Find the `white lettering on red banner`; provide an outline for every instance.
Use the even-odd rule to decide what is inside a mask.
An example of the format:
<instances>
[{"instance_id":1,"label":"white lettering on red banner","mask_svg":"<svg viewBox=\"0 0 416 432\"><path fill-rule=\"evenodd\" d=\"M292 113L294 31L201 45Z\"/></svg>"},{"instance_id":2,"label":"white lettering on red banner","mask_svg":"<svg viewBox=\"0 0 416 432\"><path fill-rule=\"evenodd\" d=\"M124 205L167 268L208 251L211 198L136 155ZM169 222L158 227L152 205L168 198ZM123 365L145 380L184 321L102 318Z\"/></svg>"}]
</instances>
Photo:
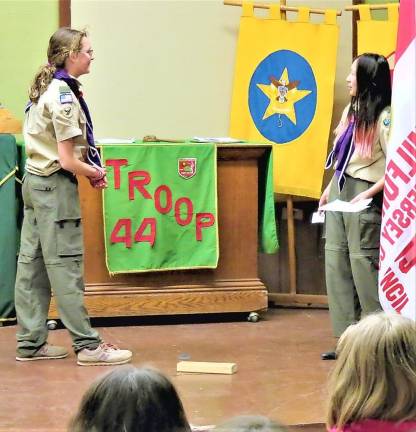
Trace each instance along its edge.
<instances>
[{"instance_id":1,"label":"white lettering on red banner","mask_svg":"<svg viewBox=\"0 0 416 432\"><path fill-rule=\"evenodd\" d=\"M395 311L416 321L416 130L415 126L416 112L416 103L415 99L416 89L416 59L415 6L413 1L400 2L400 12L396 54L396 64L394 69L392 103L392 125L387 154L384 191L383 214L381 230L380 248L379 295L381 305L385 311Z\"/></svg>"}]
</instances>

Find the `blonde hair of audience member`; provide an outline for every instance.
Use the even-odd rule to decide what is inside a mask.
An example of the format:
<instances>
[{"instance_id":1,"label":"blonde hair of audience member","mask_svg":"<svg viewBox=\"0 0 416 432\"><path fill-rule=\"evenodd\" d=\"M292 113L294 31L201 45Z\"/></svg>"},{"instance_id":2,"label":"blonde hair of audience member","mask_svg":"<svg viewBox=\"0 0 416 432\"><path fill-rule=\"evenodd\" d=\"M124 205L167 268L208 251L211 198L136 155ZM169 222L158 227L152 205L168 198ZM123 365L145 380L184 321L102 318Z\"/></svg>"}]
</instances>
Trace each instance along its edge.
<instances>
[{"instance_id":1,"label":"blonde hair of audience member","mask_svg":"<svg viewBox=\"0 0 416 432\"><path fill-rule=\"evenodd\" d=\"M416 323L411 320L396 314L375 313L366 317L356 324L349 327L340 338L337 349L338 358L329 383L329 405L327 421L327 426L341 428L348 424L369 419L395 422L410 421L416 421Z\"/></svg>"},{"instance_id":2,"label":"blonde hair of audience member","mask_svg":"<svg viewBox=\"0 0 416 432\"><path fill-rule=\"evenodd\" d=\"M78 412L70 424L69 431L76 432L192 432L188 422L180 399L175 388L168 378L158 371L150 368L137 368L133 366L125 366L116 369L100 378L92 384L83 397Z\"/></svg>"},{"instance_id":3,"label":"blonde hair of audience member","mask_svg":"<svg viewBox=\"0 0 416 432\"><path fill-rule=\"evenodd\" d=\"M239 416L231 419L215 427L213 431L218 432L285 432L286 430L284 427L273 421L265 417L261 416Z\"/></svg>"}]
</instances>

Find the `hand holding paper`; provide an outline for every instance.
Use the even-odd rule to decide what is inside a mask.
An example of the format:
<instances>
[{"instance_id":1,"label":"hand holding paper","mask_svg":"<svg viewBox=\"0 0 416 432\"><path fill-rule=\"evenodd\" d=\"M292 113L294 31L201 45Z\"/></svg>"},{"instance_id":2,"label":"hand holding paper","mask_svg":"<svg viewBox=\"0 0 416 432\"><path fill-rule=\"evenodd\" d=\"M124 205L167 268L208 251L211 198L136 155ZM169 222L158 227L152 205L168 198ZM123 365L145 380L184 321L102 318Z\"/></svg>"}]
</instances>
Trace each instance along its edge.
<instances>
[{"instance_id":1,"label":"hand holding paper","mask_svg":"<svg viewBox=\"0 0 416 432\"><path fill-rule=\"evenodd\" d=\"M320 207L319 210L328 211L351 212L358 212L363 210L368 207L373 198L369 198L367 199L361 200L357 202L351 203L353 202L348 202L337 199L331 202Z\"/></svg>"},{"instance_id":2,"label":"hand holding paper","mask_svg":"<svg viewBox=\"0 0 416 432\"><path fill-rule=\"evenodd\" d=\"M368 195L369 191L367 190L363 192L354 197L350 202L353 204L354 204L360 201L366 200L370 197Z\"/></svg>"}]
</instances>

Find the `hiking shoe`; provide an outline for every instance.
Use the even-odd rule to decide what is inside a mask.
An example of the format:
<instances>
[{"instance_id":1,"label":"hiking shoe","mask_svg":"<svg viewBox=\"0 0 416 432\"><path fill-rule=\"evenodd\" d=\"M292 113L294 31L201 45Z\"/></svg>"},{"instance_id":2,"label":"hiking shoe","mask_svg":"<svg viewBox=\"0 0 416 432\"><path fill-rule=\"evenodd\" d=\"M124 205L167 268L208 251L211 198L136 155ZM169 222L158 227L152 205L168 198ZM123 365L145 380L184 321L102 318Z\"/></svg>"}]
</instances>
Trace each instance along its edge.
<instances>
[{"instance_id":1,"label":"hiking shoe","mask_svg":"<svg viewBox=\"0 0 416 432\"><path fill-rule=\"evenodd\" d=\"M32 355L27 356L17 355L16 358L17 361L28 361L45 360L62 359L68 356L68 352L66 348L59 346L49 345L47 342Z\"/></svg>"},{"instance_id":2,"label":"hiking shoe","mask_svg":"<svg viewBox=\"0 0 416 432\"><path fill-rule=\"evenodd\" d=\"M121 350L116 346L109 343L101 343L97 348L92 350L85 348L78 352L77 357L77 364L82 366L86 366L119 365L127 363L131 360L132 356L132 352L128 350Z\"/></svg>"}]
</instances>

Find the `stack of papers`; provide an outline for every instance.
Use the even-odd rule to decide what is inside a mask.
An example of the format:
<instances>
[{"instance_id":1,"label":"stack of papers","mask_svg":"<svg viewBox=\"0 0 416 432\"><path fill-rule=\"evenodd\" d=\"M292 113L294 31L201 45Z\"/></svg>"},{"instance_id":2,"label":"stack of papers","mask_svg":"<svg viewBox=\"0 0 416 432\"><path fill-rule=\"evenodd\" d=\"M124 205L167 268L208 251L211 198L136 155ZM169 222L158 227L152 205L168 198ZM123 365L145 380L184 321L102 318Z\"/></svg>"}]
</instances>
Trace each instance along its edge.
<instances>
[{"instance_id":1,"label":"stack of papers","mask_svg":"<svg viewBox=\"0 0 416 432\"><path fill-rule=\"evenodd\" d=\"M129 138L125 139L121 138L99 138L101 139L97 139L94 141L98 144L131 144L135 142L135 138Z\"/></svg>"},{"instance_id":2,"label":"stack of papers","mask_svg":"<svg viewBox=\"0 0 416 432\"><path fill-rule=\"evenodd\" d=\"M199 432L212 431L215 427L215 425L198 426L194 425L191 424L191 428L192 432Z\"/></svg>"},{"instance_id":3,"label":"stack of papers","mask_svg":"<svg viewBox=\"0 0 416 432\"><path fill-rule=\"evenodd\" d=\"M194 137L190 140L193 142L208 143L236 143L243 142L242 140L229 137Z\"/></svg>"},{"instance_id":4,"label":"stack of papers","mask_svg":"<svg viewBox=\"0 0 416 432\"><path fill-rule=\"evenodd\" d=\"M319 210L327 211L350 212L358 212L368 208L373 198L368 199L362 200L355 203L348 202L340 200L335 200L327 204L322 206Z\"/></svg>"}]
</instances>

